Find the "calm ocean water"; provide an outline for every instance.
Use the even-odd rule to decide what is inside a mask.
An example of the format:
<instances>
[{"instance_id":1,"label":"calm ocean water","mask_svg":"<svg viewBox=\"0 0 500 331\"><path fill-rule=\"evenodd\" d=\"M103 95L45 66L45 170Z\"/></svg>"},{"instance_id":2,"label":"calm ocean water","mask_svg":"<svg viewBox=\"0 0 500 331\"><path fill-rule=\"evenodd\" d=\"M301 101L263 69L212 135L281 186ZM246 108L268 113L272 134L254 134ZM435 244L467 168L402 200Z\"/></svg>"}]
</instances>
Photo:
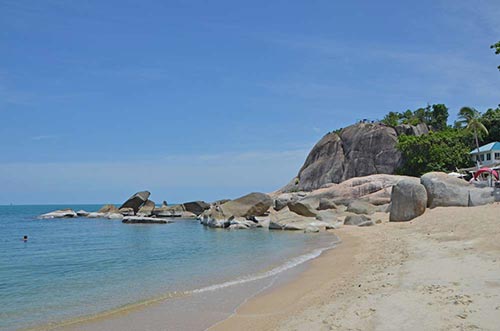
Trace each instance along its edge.
<instances>
[{"instance_id":1,"label":"calm ocean water","mask_svg":"<svg viewBox=\"0 0 500 331\"><path fill-rule=\"evenodd\" d=\"M66 320L81 316L91 315L141 301L155 298L176 291L188 291L198 293L226 288L238 283L266 277L312 257L318 249L332 244L332 236L326 236L279 231L255 230L232 231L206 228L192 220L179 220L172 224L160 225L127 225L115 220L81 218L45 220L37 219L38 215L53 210L67 207L92 211L98 210L100 206L87 205L53 206L0 206L0 330L13 330ZM28 242L21 241L24 234L29 236Z\"/></svg>"}]
</instances>

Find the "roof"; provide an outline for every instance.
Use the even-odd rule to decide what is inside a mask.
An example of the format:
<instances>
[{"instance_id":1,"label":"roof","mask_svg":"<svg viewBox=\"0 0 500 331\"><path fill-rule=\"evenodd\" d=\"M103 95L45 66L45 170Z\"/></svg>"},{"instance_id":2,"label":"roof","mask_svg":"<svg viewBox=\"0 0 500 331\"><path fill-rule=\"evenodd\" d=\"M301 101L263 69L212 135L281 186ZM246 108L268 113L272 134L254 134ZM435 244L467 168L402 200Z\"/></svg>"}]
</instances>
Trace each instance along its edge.
<instances>
[{"instance_id":1,"label":"roof","mask_svg":"<svg viewBox=\"0 0 500 331\"><path fill-rule=\"evenodd\" d=\"M477 148L476 148L470 152L470 154L474 154L496 150L500 151L500 142L494 142L487 144L480 147L478 152Z\"/></svg>"}]
</instances>

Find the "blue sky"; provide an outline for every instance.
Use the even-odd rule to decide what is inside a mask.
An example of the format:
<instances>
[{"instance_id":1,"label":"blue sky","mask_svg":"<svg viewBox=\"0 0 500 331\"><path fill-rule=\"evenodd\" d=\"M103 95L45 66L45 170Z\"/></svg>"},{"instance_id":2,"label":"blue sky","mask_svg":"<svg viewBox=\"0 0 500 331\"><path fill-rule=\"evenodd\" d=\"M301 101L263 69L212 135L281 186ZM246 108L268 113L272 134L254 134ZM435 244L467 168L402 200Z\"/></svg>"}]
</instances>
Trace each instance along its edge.
<instances>
[{"instance_id":1,"label":"blue sky","mask_svg":"<svg viewBox=\"0 0 500 331\"><path fill-rule=\"evenodd\" d=\"M470 105L482 110L500 104L500 74L496 68L500 61L488 46L500 39L500 1L400 1L105 1L42 1L0 0L0 203L92 203L121 202L137 190L150 189L156 202L234 197L250 191L272 191L287 183L297 172L313 144L327 132L350 124L361 118L380 118L387 112L418 108L429 103L446 103L454 115L462 105Z\"/></svg>"}]
</instances>

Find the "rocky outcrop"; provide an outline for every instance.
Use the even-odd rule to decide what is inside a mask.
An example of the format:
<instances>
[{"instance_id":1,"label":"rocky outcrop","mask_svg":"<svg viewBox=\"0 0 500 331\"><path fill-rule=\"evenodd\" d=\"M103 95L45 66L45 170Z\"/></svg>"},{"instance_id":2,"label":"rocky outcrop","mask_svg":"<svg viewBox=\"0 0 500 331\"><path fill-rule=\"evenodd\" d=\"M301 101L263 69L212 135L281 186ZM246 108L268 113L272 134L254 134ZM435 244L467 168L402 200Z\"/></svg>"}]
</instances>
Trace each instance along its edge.
<instances>
[{"instance_id":1,"label":"rocky outcrop","mask_svg":"<svg viewBox=\"0 0 500 331\"><path fill-rule=\"evenodd\" d=\"M495 202L495 189L488 187L483 188L477 187L461 179L449 176L447 174L439 172L432 172L426 174L421 177L421 182L427 192L427 207L432 208L442 206L444 207L449 206L477 206Z\"/></svg>"},{"instance_id":2,"label":"rocky outcrop","mask_svg":"<svg viewBox=\"0 0 500 331\"><path fill-rule=\"evenodd\" d=\"M362 200L375 205L384 205L390 203L392 187L400 181L404 179L419 183L420 179L415 177L380 174L350 179L339 184L331 184L324 188L319 189L309 193L301 200L309 202L312 206L319 207L320 199L327 199L339 205L347 205L354 200Z\"/></svg>"},{"instance_id":3,"label":"rocky outcrop","mask_svg":"<svg viewBox=\"0 0 500 331\"><path fill-rule=\"evenodd\" d=\"M234 200L229 201L221 205L214 205L209 209L203 212L199 217L202 224L212 227L222 227L224 228L229 226L231 221L236 218L244 218L249 219L258 216L264 216L273 204L273 200L266 194L262 193L251 193L249 194Z\"/></svg>"},{"instance_id":4,"label":"rocky outcrop","mask_svg":"<svg viewBox=\"0 0 500 331\"><path fill-rule=\"evenodd\" d=\"M423 214L427 206L427 193L425 187L419 183L412 181L402 180L393 187L390 212L390 221L409 221Z\"/></svg>"},{"instance_id":5,"label":"rocky outcrop","mask_svg":"<svg viewBox=\"0 0 500 331\"><path fill-rule=\"evenodd\" d=\"M328 183L340 183L352 178L376 174L393 174L397 168L401 166L403 161L402 155L396 148L398 134L424 134L429 131L424 124L416 127L408 126L401 126L397 129L378 123L360 123L326 135L314 146L296 177L281 191L285 192L298 191L309 191L317 189Z\"/></svg>"},{"instance_id":6,"label":"rocky outcrop","mask_svg":"<svg viewBox=\"0 0 500 331\"><path fill-rule=\"evenodd\" d=\"M196 215L197 216L199 215L210 208L210 204L207 203L203 201L194 201L192 202L188 202L183 204L184 210L188 212L190 212Z\"/></svg>"},{"instance_id":7,"label":"rocky outcrop","mask_svg":"<svg viewBox=\"0 0 500 331\"><path fill-rule=\"evenodd\" d=\"M419 124L415 126L406 124L402 124L395 127L396 132L398 136L403 134L406 135L421 136L429 133L429 129L426 124L422 123Z\"/></svg>"},{"instance_id":8,"label":"rocky outcrop","mask_svg":"<svg viewBox=\"0 0 500 331\"><path fill-rule=\"evenodd\" d=\"M153 215L153 212L155 208L155 203L152 201L148 199L148 200L144 202L144 203L139 209L137 212L137 216L146 217Z\"/></svg>"},{"instance_id":9,"label":"rocky outcrop","mask_svg":"<svg viewBox=\"0 0 500 331\"><path fill-rule=\"evenodd\" d=\"M126 208L132 208L134 211L134 213L137 213L142 205L148 200L150 196L150 192L148 191L142 191L135 194L126 201L119 209Z\"/></svg>"}]
</instances>

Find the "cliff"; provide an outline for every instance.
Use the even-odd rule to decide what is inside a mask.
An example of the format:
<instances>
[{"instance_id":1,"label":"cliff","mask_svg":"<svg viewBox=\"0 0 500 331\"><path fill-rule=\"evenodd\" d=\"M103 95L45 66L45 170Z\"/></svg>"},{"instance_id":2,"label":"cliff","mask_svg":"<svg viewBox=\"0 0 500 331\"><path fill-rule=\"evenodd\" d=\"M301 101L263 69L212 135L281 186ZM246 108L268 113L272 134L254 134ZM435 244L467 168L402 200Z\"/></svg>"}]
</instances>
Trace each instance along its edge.
<instances>
[{"instance_id":1,"label":"cliff","mask_svg":"<svg viewBox=\"0 0 500 331\"><path fill-rule=\"evenodd\" d=\"M312 149L297 176L286 186L281 191L285 192L296 191L311 191L330 183L339 183L351 178L377 174L394 174L397 168L401 166L403 161L401 153L395 148L400 134L417 135L427 134L429 130L424 123L417 126L403 125L392 127L379 123L358 123L343 129L338 132L331 132L324 136Z\"/></svg>"}]
</instances>

